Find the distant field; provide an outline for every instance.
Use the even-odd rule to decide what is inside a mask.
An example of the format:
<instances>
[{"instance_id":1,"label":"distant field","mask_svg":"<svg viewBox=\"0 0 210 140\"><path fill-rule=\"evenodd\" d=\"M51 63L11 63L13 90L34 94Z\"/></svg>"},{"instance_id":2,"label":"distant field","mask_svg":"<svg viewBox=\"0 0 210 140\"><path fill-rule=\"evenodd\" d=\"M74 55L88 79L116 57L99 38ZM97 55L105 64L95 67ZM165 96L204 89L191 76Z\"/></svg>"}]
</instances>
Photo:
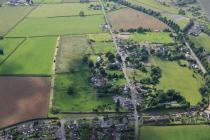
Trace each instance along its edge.
<instances>
[{"instance_id":1,"label":"distant field","mask_svg":"<svg viewBox=\"0 0 210 140\"><path fill-rule=\"evenodd\" d=\"M157 86L158 89L168 90L169 89L174 89L179 92L186 98L186 100L190 102L191 104L192 105L196 105L200 100L201 102L201 96L199 92L199 89L203 83L201 76L195 73L193 73L193 71L188 68L179 66L176 62L167 61L163 61L159 59L155 58L153 63L158 66L162 69L162 76L160 80L160 82Z\"/></svg>"},{"instance_id":2,"label":"distant field","mask_svg":"<svg viewBox=\"0 0 210 140\"><path fill-rule=\"evenodd\" d=\"M140 27L155 30L163 30L167 28L168 28L168 26L157 19L153 17L138 11L128 8L124 8L113 12L110 12L107 14L110 21L113 29L116 30L124 29L125 30L132 28L138 28Z\"/></svg>"},{"instance_id":3,"label":"distant field","mask_svg":"<svg viewBox=\"0 0 210 140\"><path fill-rule=\"evenodd\" d=\"M139 42L156 43L161 43L166 44L175 42L172 40L174 39L170 37L169 34L170 33L162 32L147 32L145 33L140 33L142 34L136 33L132 34L130 38L130 39L134 39L132 40Z\"/></svg>"},{"instance_id":4,"label":"distant field","mask_svg":"<svg viewBox=\"0 0 210 140\"><path fill-rule=\"evenodd\" d=\"M102 14L102 11L100 10L94 10L89 8L90 5L94 5L98 4L97 2L93 2L91 3L72 3L54 4L45 4L41 5L28 16L31 17L48 17L65 16L79 16L79 12L82 11L84 11L84 14L87 15L98 14Z\"/></svg>"},{"instance_id":5,"label":"distant field","mask_svg":"<svg viewBox=\"0 0 210 140\"><path fill-rule=\"evenodd\" d=\"M128 2L132 2L131 3L139 5L144 7L147 8L151 9L155 11L161 12L165 12L178 14L179 10L180 9L167 5L169 6L164 5L159 2L155 0L128 0Z\"/></svg>"},{"instance_id":6,"label":"distant field","mask_svg":"<svg viewBox=\"0 0 210 140\"><path fill-rule=\"evenodd\" d=\"M28 18L26 19L22 22L7 35L9 36L33 36L52 35L74 34L96 33L100 32L100 25L104 23L104 19L102 15L97 15L97 16L77 17L69 17L49 18Z\"/></svg>"},{"instance_id":7,"label":"distant field","mask_svg":"<svg viewBox=\"0 0 210 140\"><path fill-rule=\"evenodd\" d=\"M53 59L53 54L55 46L56 41L56 37L40 37L42 38L37 38L27 39L9 58L9 59L2 64L0 68L0 74L50 74L51 72L51 66Z\"/></svg>"},{"instance_id":8,"label":"distant field","mask_svg":"<svg viewBox=\"0 0 210 140\"><path fill-rule=\"evenodd\" d=\"M16 23L22 19L30 10L32 10L33 7L25 6L17 6L13 7L9 6L3 6L5 7L0 7L0 35L2 35L8 32L12 27L16 25Z\"/></svg>"},{"instance_id":9,"label":"distant field","mask_svg":"<svg viewBox=\"0 0 210 140\"><path fill-rule=\"evenodd\" d=\"M190 125L188 126L145 126L141 128L141 135L140 139L143 140L208 140L209 138L210 131L210 127L206 125Z\"/></svg>"},{"instance_id":10,"label":"distant field","mask_svg":"<svg viewBox=\"0 0 210 140\"><path fill-rule=\"evenodd\" d=\"M92 48L96 55L97 54L102 53L103 54L107 54L105 53L110 52L115 53L116 51L116 50L112 42L97 42L92 44Z\"/></svg>"},{"instance_id":11,"label":"distant field","mask_svg":"<svg viewBox=\"0 0 210 140\"><path fill-rule=\"evenodd\" d=\"M102 33L98 34L88 34L87 37L88 39L99 42L103 42L112 41L112 38L110 34L108 33Z\"/></svg>"},{"instance_id":12,"label":"distant field","mask_svg":"<svg viewBox=\"0 0 210 140\"><path fill-rule=\"evenodd\" d=\"M210 52L210 36L206 35L208 34L202 33L197 37L191 36L190 35L190 39L194 42L196 47L203 47Z\"/></svg>"},{"instance_id":13,"label":"distant field","mask_svg":"<svg viewBox=\"0 0 210 140\"><path fill-rule=\"evenodd\" d=\"M86 37L84 36L65 36L61 38L60 42L60 46L58 52L56 66L56 72L59 73L69 72L72 68L73 69L77 71L82 67L80 67L81 63L81 57L84 56L85 53L89 46L88 46Z\"/></svg>"},{"instance_id":14,"label":"distant field","mask_svg":"<svg viewBox=\"0 0 210 140\"><path fill-rule=\"evenodd\" d=\"M11 39L5 38L4 40L0 40L0 48L3 49L4 53L4 55L0 55L0 64L5 58L9 57L7 56L10 55L10 53L12 53L16 48L24 39L18 38L9 38Z\"/></svg>"},{"instance_id":15,"label":"distant field","mask_svg":"<svg viewBox=\"0 0 210 140\"><path fill-rule=\"evenodd\" d=\"M1 105L0 114L0 128L6 126L30 119L35 119L45 117L47 118L50 87L50 81L48 78L32 77L0 77L0 107Z\"/></svg>"}]
</instances>

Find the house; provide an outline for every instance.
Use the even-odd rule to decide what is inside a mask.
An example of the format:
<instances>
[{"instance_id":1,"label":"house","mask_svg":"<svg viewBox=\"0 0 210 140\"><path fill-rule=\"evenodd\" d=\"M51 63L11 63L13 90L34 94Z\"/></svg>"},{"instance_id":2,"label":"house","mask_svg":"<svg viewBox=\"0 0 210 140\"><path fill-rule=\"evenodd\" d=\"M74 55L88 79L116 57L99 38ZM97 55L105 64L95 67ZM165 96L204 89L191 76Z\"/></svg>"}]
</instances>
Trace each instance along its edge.
<instances>
[{"instance_id":1,"label":"house","mask_svg":"<svg viewBox=\"0 0 210 140\"><path fill-rule=\"evenodd\" d=\"M198 24L194 24L190 30L189 30L188 34L195 36L199 36L200 32L201 34L202 29L200 25Z\"/></svg>"}]
</instances>

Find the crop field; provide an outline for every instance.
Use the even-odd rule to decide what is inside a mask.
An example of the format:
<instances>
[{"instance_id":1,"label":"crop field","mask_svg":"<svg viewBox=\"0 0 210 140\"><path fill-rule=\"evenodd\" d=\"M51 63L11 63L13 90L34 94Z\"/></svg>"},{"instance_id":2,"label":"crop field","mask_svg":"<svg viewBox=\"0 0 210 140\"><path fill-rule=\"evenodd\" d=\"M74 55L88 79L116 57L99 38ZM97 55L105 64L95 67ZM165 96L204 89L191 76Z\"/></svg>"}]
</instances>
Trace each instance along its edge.
<instances>
[{"instance_id":1,"label":"crop field","mask_svg":"<svg viewBox=\"0 0 210 140\"><path fill-rule=\"evenodd\" d=\"M145 33L135 33L131 35L130 39L131 39L138 42L151 43L159 43L166 44L175 42L172 40L174 39L170 37L169 34L170 33L162 32L147 32Z\"/></svg>"},{"instance_id":2,"label":"crop field","mask_svg":"<svg viewBox=\"0 0 210 140\"><path fill-rule=\"evenodd\" d=\"M157 30L163 30L167 28L168 28L168 26L157 19L151 16L135 10L128 8L124 8L113 12L110 12L107 14L110 21L113 29L116 30L124 29L125 30L132 28L138 28L140 27L148 29Z\"/></svg>"},{"instance_id":3,"label":"crop field","mask_svg":"<svg viewBox=\"0 0 210 140\"><path fill-rule=\"evenodd\" d=\"M2 63L2 61L3 61L17 48L20 43L23 43L21 42L25 40L21 38L7 38L3 40L0 40L0 48L4 50L4 55L1 55L0 58L0 63Z\"/></svg>"},{"instance_id":4,"label":"crop field","mask_svg":"<svg viewBox=\"0 0 210 140\"><path fill-rule=\"evenodd\" d=\"M157 86L158 89L168 90L169 89L174 89L179 92L186 98L186 100L190 102L191 104L192 105L196 105L200 100L201 102L201 96L199 92L199 88L202 86L203 82L203 81L200 75L196 73L193 72L193 71L186 67L182 67L177 64L177 62L165 61L159 60L161 59L154 58L154 64L160 67L162 71L162 76L160 80L160 82Z\"/></svg>"},{"instance_id":5,"label":"crop field","mask_svg":"<svg viewBox=\"0 0 210 140\"><path fill-rule=\"evenodd\" d=\"M188 126L145 126L141 128L141 140L178 140L209 140L210 128L208 125L190 125Z\"/></svg>"},{"instance_id":6,"label":"crop field","mask_svg":"<svg viewBox=\"0 0 210 140\"><path fill-rule=\"evenodd\" d=\"M81 69L81 62L82 58L84 55L89 46L88 46L86 37L84 36L64 36L61 38L60 45L57 56L56 69L57 69L56 72L59 73L63 73L71 71L73 69L77 71L80 69Z\"/></svg>"},{"instance_id":7,"label":"crop field","mask_svg":"<svg viewBox=\"0 0 210 140\"><path fill-rule=\"evenodd\" d=\"M3 6L5 7L0 7L0 35L2 35L6 33L14 26L26 15L31 11L33 7L23 6L12 7L8 6Z\"/></svg>"},{"instance_id":8,"label":"crop field","mask_svg":"<svg viewBox=\"0 0 210 140\"><path fill-rule=\"evenodd\" d=\"M12 37L19 36L36 36L51 35L55 35L74 34L79 34L92 33L96 33L100 32L100 25L104 23L104 19L102 15L95 15L97 16L93 16L79 17L80 16L74 17L69 17L49 18L28 18L26 19L17 26L10 32L9 32L8 36Z\"/></svg>"},{"instance_id":9,"label":"crop field","mask_svg":"<svg viewBox=\"0 0 210 140\"><path fill-rule=\"evenodd\" d=\"M210 51L210 38L207 34L203 33L201 33L198 37L190 36L190 39L194 42L196 47L203 47L207 50Z\"/></svg>"},{"instance_id":10,"label":"crop field","mask_svg":"<svg viewBox=\"0 0 210 140\"><path fill-rule=\"evenodd\" d=\"M47 75L51 73L51 66L53 59L53 54L55 46L56 41L56 37L42 37L38 38L30 38L25 41L0 67L0 74L47 74Z\"/></svg>"},{"instance_id":11,"label":"crop field","mask_svg":"<svg viewBox=\"0 0 210 140\"><path fill-rule=\"evenodd\" d=\"M83 11L85 15L102 14L102 11L100 10L94 10L89 8L90 5L96 5L99 3L95 2L91 2L93 3L83 3L85 4L77 3L71 3L53 4L45 4L40 6L33 11L29 16L30 17L51 17L68 16L79 16L80 11Z\"/></svg>"},{"instance_id":12,"label":"crop field","mask_svg":"<svg viewBox=\"0 0 210 140\"><path fill-rule=\"evenodd\" d=\"M19 122L30 119L38 118L43 117L47 117L48 108L48 104L50 87L50 83L48 78L28 77L0 77L0 90L1 88L0 97L0 104L1 108L0 113L0 128L6 126Z\"/></svg>"}]
</instances>

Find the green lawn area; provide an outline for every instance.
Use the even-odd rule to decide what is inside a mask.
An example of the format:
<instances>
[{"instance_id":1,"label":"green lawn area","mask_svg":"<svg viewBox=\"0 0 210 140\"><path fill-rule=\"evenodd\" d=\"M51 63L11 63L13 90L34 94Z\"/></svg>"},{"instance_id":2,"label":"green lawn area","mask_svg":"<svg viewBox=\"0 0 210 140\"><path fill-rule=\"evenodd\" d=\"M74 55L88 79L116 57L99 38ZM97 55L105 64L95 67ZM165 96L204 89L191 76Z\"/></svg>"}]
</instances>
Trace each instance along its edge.
<instances>
[{"instance_id":1,"label":"green lawn area","mask_svg":"<svg viewBox=\"0 0 210 140\"><path fill-rule=\"evenodd\" d=\"M63 111L77 111L86 112L93 111L92 109L96 108L100 105L110 104L111 108L111 110L104 110L107 111L114 111L115 107L115 105L111 98L112 97L100 97L100 98L96 96L96 92L91 86L88 80L90 74L88 69L82 68L83 70L75 72L70 74L58 75L56 76L55 85L54 102L54 106L55 106ZM73 87L75 91L75 95L68 95L66 92L69 86Z\"/></svg>"},{"instance_id":2,"label":"green lawn area","mask_svg":"<svg viewBox=\"0 0 210 140\"><path fill-rule=\"evenodd\" d=\"M94 10L89 8L90 5L94 5L98 4L97 2L93 2L91 3L72 3L54 4L44 4L40 6L32 12L29 16L30 17L48 17L65 16L79 16L79 12L82 11L84 11L85 15L100 14L102 14L102 11L100 10Z\"/></svg>"},{"instance_id":3,"label":"green lawn area","mask_svg":"<svg viewBox=\"0 0 210 140\"><path fill-rule=\"evenodd\" d=\"M202 77L199 75L195 73L190 69L186 67L183 67L179 66L177 62L173 61L163 61L157 58L154 58L153 60L154 62L153 63L161 68L162 72L162 76L159 83L156 88L166 90L170 89L174 89L179 92L186 98L186 100L190 102L191 104L192 105L196 105L200 100L201 102L201 96L199 92L199 88L202 86L203 82Z\"/></svg>"},{"instance_id":4,"label":"green lawn area","mask_svg":"<svg viewBox=\"0 0 210 140\"><path fill-rule=\"evenodd\" d=\"M19 21L31 10L32 10L33 7L27 6L14 6L16 7L8 6L2 6L4 7L0 7L0 35L2 35L8 32L9 30L10 29Z\"/></svg>"},{"instance_id":5,"label":"green lawn area","mask_svg":"<svg viewBox=\"0 0 210 140\"><path fill-rule=\"evenodd\" d=\"M58 52L56 66L57 70L55 71L58 73L68 72L72 69L76 70L77 71L81 69L80 64L81 60L89 46L88 47L86 36L63 36L61 39L60 46Z\"/></svg>"},{"instance_id":6,"label":"green lawn area","mask_svg":"<svg viewBox=\"0 0 210 140\"><path fill-rule=\"evenodd\" d=\"M96 55L97 54L101 53L106 54L108 52L110 52L115 53L116 51L115 47L114 47L112 42L97 42L92 44L92 48Z\"/></svg>"},{"instance_id":7,"label":"green lawn area","mask_svg":"<svg viewBox=\"0 0 210 140\"><path fill-rule=\"evenodd\" d=\"M136 78L134 79L138 81L139 81L145 78L150 78L150 73L149 72L145 73L142 72L142 71L135 69L128 69L127 72L128 75L130 79Z\"/></svg>"},{"instance_id":8,"label":"green lawn area","mask_svg":"<svg viewBox=\"0 0 210 140\"><path fill-rule=\"evenodd\" d=\"M164 5L159 2L155 0L128 0L128 2L142 6L146 8L152 9L152 10L160 12L165 12L178 14L179 10L179 9L175 7L169 6Z\"/></svg>"},{"instance_id":9,"label":"green lawn area","mask_svg":"<svg viewBox=\"0 0 210 140\"><path fill-rule=\"evenodd\" d=\"M49 18L28 18L26 19L22 22L15 28L10 32L9 32L8 36L12 37L19 36L33 36L52 35L57 35L72 34L76 34L95 33L99 33L100 31L100 25L104 23L104 19L102 15L97 15L97 16L77 17L69 17Z\"/></svg>"},{"instance_id":10,"label":"green lawn area","mask_svg":"<svg viewBox=\"0 0 210 140\"><path fill-rule=\"evenodd\" d=\"M190 20L187 18L184 19L176 21L175 22L179 25L181 29L183 29L189 24Z\"/></svg>"},{"instance_id":11,"label":"green lawn area","mask_svg":"<svg viewBox=\"0 0 210 140\"><path fill-rule=\"evenodd\" d=\"M194 42L196 47L203 47L207 50L210 51L210 36L206 35L208 34L202 33L197 37L191 36L190 35L190 39Z\"/></svg>"},{"instance_id":12,"label":"green lawn area","mask_svg":"<svg viewBox=\"0 0 210 140\"><path fill-rule=\"evenodd\" d=\"M89 34L87 35L88 39L93 40L96 42L107 42L112 41L112 38L110 34L108 33L101 33L99 34Z\"/></svg>"},{"instance_id":13,"label":"green lawn area","mask_svg":"<svg viewBox=\"0 0 210 140\"><path fill-rule=\"evenodd\" d=\"M5 38L4 40L0 40L0 48L3 49L4 53L4 55L0 55L0 62L2 62L6 57L7 59L8 55L10 55L16 48L24 39L18 38Z\"/></svg>"},{"instance_id":14,"label":"green lawn area","mask_svg":"<svg viewBox=\"0 0 210 140\"><path fill-rule=\"evenodd\" d=\"M51 72L51 66L53 61L53 57L56 40L56 37L41 37L39 38L31 38L26 40L9 58L9 59L2 64L0 68L0 74L50 74Z\"/></svg>"},{"instance_id":15,"label":"green lawn area","mask_svg":"<svg viewBox=\"0 0 210 140\"><path fill-rule=\"evenodd\" d=\"M210 127L206 125L190 125L188 126L145 126L141 128L141 135L140 139L143 140L208 140L209 138L210 131Z\"/></svg>"},{"instance_id":16,"label":"green lawn area","mask_svg":"<svg viewBox=\"0 0 210 140\"><path fill-rule=\"evenodd\" d=\"M169 34L170 33L162 32L147 32L145 33L135 33L130 36L130 40L131 39L138 42L156 43L162 43L164 44L171 43L175 42L172 40L174 39L170 37Z\"/></svg>"}]
</instances>

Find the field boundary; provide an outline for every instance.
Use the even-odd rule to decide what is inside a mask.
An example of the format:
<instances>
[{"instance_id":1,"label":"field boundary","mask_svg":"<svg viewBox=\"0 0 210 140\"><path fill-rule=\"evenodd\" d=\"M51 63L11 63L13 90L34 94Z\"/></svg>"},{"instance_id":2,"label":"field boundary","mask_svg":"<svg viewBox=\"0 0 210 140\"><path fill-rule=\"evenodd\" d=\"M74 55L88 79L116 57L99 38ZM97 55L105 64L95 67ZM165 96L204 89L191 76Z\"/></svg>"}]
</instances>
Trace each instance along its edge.
<instances>
[{"instance_id":1,"label":"field boundary","mask_svg":"<svg viewBox=\"0 0 210 140\"><path fill-rule=\"evenodd\" d=\"M56 68L56 62L58 50L59 49L61 36L58 36L57 41L55 47L53 59L52 70L51 79L50 94L49 101L48 105L49 103L48 108L48 112L50 110L53 105L54 91L55 82Z\"/></svg>"},{"instance_id":2,"label":"field boundary","mask_svg":"<svg viewBox=\"0 0 210 140\"><path fill-rule=\"evenodd\" d=\"M57 16L45 17L48 18L59 18L72 17L80 17L80 15L69 15L65 16ZM94 14L84 15L84 17L93 16L104 15L102 13L100 14ZM34 18L33 16L32 18ZM31 18L31 17L30 16L30 18Z\"/></svg>"},{"instance_id":3,"label":"field boundary","mask_svg":"<svg viewBox=\"0 0 210 140\"><path fill-rule=\"evenodd\" d=\"M22 18L12 27L4 34L2 35L5 36L11 31L19 24L24 20L25 20L28 15L39 6L36 6L34 7L24 16L22 17L24 18Z\"/></svg>"},{"instance_id":4,"label":"field boundary","mask_svg":"<svg viewBox=\"0 0 210 140\"><path fill-rule=\"evenodd\" d=\"M45 74L0 74L0 77L51 77L51 75Z\"/></svg>"}]
</instances>

